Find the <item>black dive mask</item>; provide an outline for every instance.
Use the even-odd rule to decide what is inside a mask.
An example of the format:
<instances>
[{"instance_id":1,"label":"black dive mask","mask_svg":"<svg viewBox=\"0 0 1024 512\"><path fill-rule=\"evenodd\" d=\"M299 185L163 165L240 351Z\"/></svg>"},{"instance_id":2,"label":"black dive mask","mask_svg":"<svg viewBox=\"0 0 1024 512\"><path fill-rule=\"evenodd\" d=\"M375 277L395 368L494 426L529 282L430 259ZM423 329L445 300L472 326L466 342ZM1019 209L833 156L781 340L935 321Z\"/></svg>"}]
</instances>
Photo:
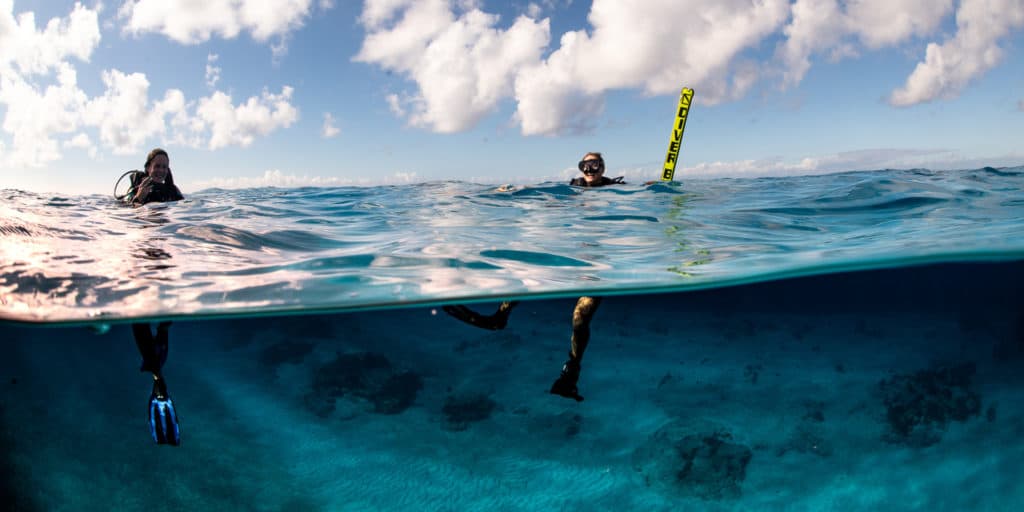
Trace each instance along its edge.
<instances>
[{"instance_id":1,"label":"black dive mask","mask_svg":"<svg viewBox=\"0 0 1024 512\"><path fill-rule=\"evenodd\" d=\"M600 159L591 159L589 160L584 160L579 162L578 167L580 171L587 175L592 175L600 173L604 170L604 162Z\"/></svg>"}]
</instances>

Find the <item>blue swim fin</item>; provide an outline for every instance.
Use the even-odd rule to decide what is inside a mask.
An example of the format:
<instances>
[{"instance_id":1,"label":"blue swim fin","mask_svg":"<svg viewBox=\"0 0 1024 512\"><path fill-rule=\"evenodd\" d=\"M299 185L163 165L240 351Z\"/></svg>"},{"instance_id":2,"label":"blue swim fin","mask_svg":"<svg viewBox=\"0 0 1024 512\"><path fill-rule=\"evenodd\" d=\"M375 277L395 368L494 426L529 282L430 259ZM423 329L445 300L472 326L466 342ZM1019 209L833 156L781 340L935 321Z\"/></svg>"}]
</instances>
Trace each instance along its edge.
<instances>
[{"instance_id":1,"label":"blue swim fin","mask_svg":"<svg viewBox=\"0 0 1024 512\"><path fill-rule=\"evenodd\" d=\"M180 432L175 407L167 391L166 386L162 378L156 378L149 403L149 420L152 437L157 444L167 444L175 446L180 445Z\"/></svg>"}]
</instances>

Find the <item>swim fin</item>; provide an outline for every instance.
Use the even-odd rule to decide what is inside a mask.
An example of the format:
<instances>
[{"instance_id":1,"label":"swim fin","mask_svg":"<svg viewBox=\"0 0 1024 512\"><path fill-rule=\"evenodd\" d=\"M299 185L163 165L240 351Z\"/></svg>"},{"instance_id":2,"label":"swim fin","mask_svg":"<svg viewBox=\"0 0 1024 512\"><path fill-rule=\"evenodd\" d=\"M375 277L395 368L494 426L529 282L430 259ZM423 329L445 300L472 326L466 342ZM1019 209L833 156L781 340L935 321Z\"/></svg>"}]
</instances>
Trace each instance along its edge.
<instances>
[{"instance_id":1,"label":"swim fin","mask_svg":"<svg viewBox=\"0 0 1024 512\"><path fill-rule=\"evenodd\" d=\"M175 408L166 388L163 378L155 378L152 392L149 403L149 419L151 434L154 440L158 444L180 445L180 431Z\"/></svg>"},{"instance_id":2,"label":"swim fin","mask_svg":"<svg viewBox=\"0 0 1024 512\"><path fill-rule=\"evenodd\" d=\"M585 399L578 393L577 384L581 369L580 363L577 360L570 358L564 365L559 377L553 384L549 393L574 399L579 403Z\"/></svg>"}]
</instances>

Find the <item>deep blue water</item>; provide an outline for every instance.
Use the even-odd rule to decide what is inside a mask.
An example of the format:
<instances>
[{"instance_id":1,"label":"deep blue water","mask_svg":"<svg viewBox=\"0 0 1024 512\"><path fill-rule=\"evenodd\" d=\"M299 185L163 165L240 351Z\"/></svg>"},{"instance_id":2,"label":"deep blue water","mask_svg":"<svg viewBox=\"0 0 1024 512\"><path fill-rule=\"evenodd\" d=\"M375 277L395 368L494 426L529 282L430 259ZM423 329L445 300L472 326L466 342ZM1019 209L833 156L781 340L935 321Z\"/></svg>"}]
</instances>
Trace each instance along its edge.
<instances>
[{"instance_id":1,"label":"deep blue water","mask_svg":"<svg viewBox=\"0 0 1024 512\"><path fill-rule=\"evenodd\" d=\"M1022 169L881 171L786 179L716 180L586 191L553 184L507 190L461 183L355 189L203 191L182 203L120 209L101 197L49 197L7 190L0 214L0 350L0 502L15 510L821 510L1019 510L1024 500L1024 250ZM182 447L154 446L145 418L151 379L142 372L127 320L174 318L165 377L182 419ZM595 318L579 384L583 403L547 393L566 357L576 294L605 296ZM501 331L479 330L448 317L438 306L462 301L487 314L506 296L524 299Z\"/></svg>"}]
</instances>

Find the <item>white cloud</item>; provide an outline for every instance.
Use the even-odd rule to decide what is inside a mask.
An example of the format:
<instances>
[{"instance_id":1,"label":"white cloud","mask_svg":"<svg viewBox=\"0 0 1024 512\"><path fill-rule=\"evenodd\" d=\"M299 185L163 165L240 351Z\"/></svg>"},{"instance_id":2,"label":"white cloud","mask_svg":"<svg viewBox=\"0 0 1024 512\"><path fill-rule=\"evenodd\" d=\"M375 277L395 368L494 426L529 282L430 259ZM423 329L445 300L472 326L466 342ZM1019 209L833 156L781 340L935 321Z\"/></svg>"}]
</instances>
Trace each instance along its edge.
<instances>
[{"instance_id":1,"label":"white cloud","mask_svg":"<svg viewBox=\"0 0 1024 512\"><path fill-rule=\"evenodd\" d=\"M859 54L851 40L855 39L868 48L873 49L899 44L912 37L925 35L934 31L945 16L952 10L953 0L848 0L841 5L837 0L798 0L792 4L792 21L783 29L786 39L777 50L777 54L783 65L782 78L784 87L795 86L802 80L811 65L810 57L815 53L828 54L832 61Z\"/></svg>"},{"instance_id":2,"label":"white cloud","mask_svg":"<svg viewBox=\"0 0 1024 512\"><path fill-rule=\"evenodd\" d=\"M590 32L580 30L564 34L557 49L540 65L522 70L516 80L517 116L524 134L550 134L563 132L600 111L604 93L609 90L639 88L649 95L677 93L684 84L699 90L698 101L708 104L739 97L752 85L758 71L747 62L742 66L741 81L735 78L737 56L780 27L789 11L786 0L702 0L686 3L666 1L639 4L609 0L595 0L588 18L593 28Z\"/></svg>"},{"instance_id":3,"label":"white cloud","mask_svg":"<svg viewBox=\"0 0 1024 512\"><path fill-rule=\"evenodd\" d=\"M913 149L881 148L810 156L789 160L778 158L751 160L704 162L677 170L676 180L684 180L689 177L747 177L812 175L861 170L902 169L924 168L933 170L972 169L987 166L1019 166L1024 154L1010 154L999 157L973 158L954 151L939 149ZM635 181L642 181L657 173L656 169L637 169Z\"/></svg>"},{"instance_id":4,"label":"white cloud","mask_svg":"<svg viewBox=\"0 0 1024 512\"><path fill-rule=\"evenodd\" d=\"M298 187L321 187L394 185L420 182L416 173L396 172L392 175L375 178L359 178L359 179L288 174L276 169L264 171L263 175L254 177L215 177L208 180L194 181L186 184L187 188L193 190L200 190L210 188L237 189L248 188L273 187L291 188Z\"/></svg>"},{"instance_id":5,"label":"white cloud","mask_svg":"<svg viewBox=\"0 0 1024 512\"><path fill-rule=\"evenodd\" d=\"M63 146L64 148L79 149L85 149L90 158L95 158L98 152L96 147L89 136L83 133L79 133L69 140L64 141Z\"/></svg>"},{"instance_id":6,"label":"white cloud","mask_svg":"<svg viewBox=\"0 0 1024 512\"><path fill-rule=\"evenodd\" d=\"M67 59L73 57L87 62L100 41L98 18L99 8L93 10L76 3L70 14L65 18L52 18L43 30L37 30L35 24L35 16L33 12L22 12L15 18L13 11L13 0L0 0L0 77L15 73L25 76L45 74L57 69Z\"/></svg>"},{"instance_id":7,"label":"white cloud","mask_svg":"<svg viewBox=\"0 0 1024 512\"><path fill-rule=\"evenodd\" d=\"M162 34L182 44L196 44L204 42L215 36L230 39L247 30L256 41L265 42L272 37L285 37L291 32L301 27L311 11L312 0L200 0L127 0L118 11L118 17L125 20L124 31L136 35L154 32ZM322 1L318 4L325 9L331 6Z\"/></svg>"},{"instance_id":8,"label":"white cloud","mask_svg":"<svg viewBox=\"0 0 1024 512\"><path fill-rule=\"evenodd\" d=\"M901 88L894 91L890 97L890 103L896 106L907 106L930 101L955 97L973 80L997 65L1003 57L1003 51L999 44L1012 30L1024 26L1024 0L962 0L956 13L957 30L954 36L941 44L931 43L927 46L925 60L919 63Z\"/></svg>"},{"instance_id":9,"label":"white cloud","mask_svg":"<svg viewBox=\"0 0 1024 512\"><path fill-rule=\"evenodd\" d=\"M141 73L125 74L117 69L102 72L102 79L107 89L103 95L88 101L83 110L83 118L86 125L98 128L101 143L116 154L131 154L140 151L144 142L153 137L162 134L165 128L164 121L167 114L175 114L184 108L180 93L173 90L167 92L164 101L159 101L151 106L148 96L149 82L145 75Z\"/></svg>"},{"instance_id":10,"label":"white cloud","mask_svg":"<svg viewBox=\"0 0 1024 512\"><path fill-rule=\"evenodd\" d=\"M399 117L404 117L406 114L404 107L402 105L402 101L397 94L388 94L386 97L386 102L388 103L389 109L393 114Z\"/></svg>"},{"instance_id":11,"label":"white cloud","mask_svg":"<svg viewBox=\"0 0 1024 512\"><path fill-rule=\"evenodd\" d=\"M208 87L212 89L216 87L216 85L220 78L221 68L213 65L215 64L219 57L217 54L208 54L207 58L207 62L205 70L205 80Z\"/></svg>"},{"instance_id":12,"label":"white cloud","mask_svg":"<svg viewBox=\"0 0 1024 512\"><path fill-rule=\"evenodd\" d=\"M3 131L11 135L12 143L10 150L2 155L4 164L13 167L36 167L60 158L59 144L55 136L73 133L81 123L81 112L87 100L86 95L78 88L76 72L69 64L58 64L57 85L51 85L42 90L17 76L3 75L0 79L0 105L6 105L7 109L2 126Z\"/></svg>"},{"instance_id":13,"label":"white cloud","mask_svg":"<svg viewBox=\"0 0 1024 512\"><path fill-rule=\"evenodd\" d=\"M14 17L12 1L0 0L0 106L3 117L0 129L9 139L0 141L0 167L21 169L42 166L61 158L63 149L86 149L91 156L96 156L100 148L119 154L137 153L154 138L162 145L171 144L216 149L230 144L249 145L255 137L292 124L299 113L290 102L292 90L286 86L278 96L266 92L237 106L231 103L230 97L218 91L197 101L188 101L180 90L169 88L160 99L149 99L150 80L143 73L126 73L116 69L104 70L101 75L105 91L92 99L78 87L78 75L70 59L88 61L99 42L98 12L76 4L66 17L51 19L43 29L36 29L34 13L26 12ZM214 86L220 70L211 65L218 57L210 55L207 61L207 81Z\"/></svg>"},{"instance_id":14,"label":"white cloud","mask_svg":"<svg viewBox=\"0 0 1024 512\"><path fill-rule=\"evenodd\" d=\"M210 96L200 99L196 111L196 117L202 121L202 127L210 129L209 149L213 150L233 145L248 146L254 141L256 136L263 136L279 128L286 128L298 120L298 111L290 102L293 91L292 87L284 86L280 94L273 94L264 89L260 97L252 96L244 103L236 107L232 103L231 96L218 90Z\"/></svg>"},{"instance_id":15,"label":"white cloud","mask_svg":"<svg viewBox=\"0 0 1024 512\"><path fill-rule=\"evenodd\" d=\"M336 121L331 113L324 113L324 121L321 134L323 138L332 138L336 136L340 133L340 129L335 125Z\"/></svg>"},{"instance_id":16,"label":"white cloud","mask_svg":"<svg viewBox=\"0 0 1024 512\"><path fill-rule=\"evenodd\" d=\"M522 8L526 15L507 28L499 28L499 19L474 7L480 3L451 0L366 0L360 19L367 32L356 60L376 65L410 79L416 88L411 92L385 96L390 110L410 123L439 133L470 129L504 100L513 99L517 107L514 117L524 134L554 134L589 130L604 110L604 96L608 91L638 89L648 95L674 94L684 85L697 89L697 103L711 104L743 98L760 80L777 79L784 88L799 85L817 57L836 61L933 37L956 7L957 32L946 44L928 46L926 58L910 76L905 87L893 93L891 103L898 105L957 95L970 80L996 65L1002 53L998 44L1012 30L1024 24L1024 0L916 0L713 0L628 2L621 0L593 0L586 29L565 32L555 47L549 48L550 30L549 20L534 20L554 4L550 1L528 3ZM753 52L777 37L774 61L757 63Z\"/></svg>"},{"instance_id":17,"label":"white cloud","mask_svg":"<svg viewBox=\"0 0 1024 512\"><path fill-rule=\"evenodd\" d=\"M407 110L410 123L440 132L460 131L473 126L503 99L515 97L518 104L516 115L524 134L548 134L588 129L587 123L603 110L603 93L612 89L640 88L649 95L677 92L684 83L701 89L700 102L716 102L740 96L756 81L757 69L748 62L737 68L734 57L781 27L788 14L787 0L701 0L684 4L667 0L643 3L595 0L588 18L593 29L567 32L547 60L540 60L550 37L549 21L520 17L506 30L497 29L498 18L474 9L460 15L445 0L368 0L360 19L369 32L356 59L404 74L414 81L419 89L412 101L397 102L395 95L388 98L392 110ZM743 72L733 79L730 74L741 68Z\"/></svg>"},{"instance_id":18,"label":"white cloud","mask_svg":"<svg viewBox=\"0 0 1024 512\"><path fill-rule=\"evenodd\" d=\"M515 72L526 64L537 62L548 43L549 24L547 20L538 22L526 17L520 17L506 30L495 28L499 20L498 16L485 13L474 7L459 15L446 0L403 1L399 0L367 0L361 19L368 32L363 45L355 60L379 65L385 69L402 73L415 81L420 91L401 110L406 112L411 125L425 127L441 133L455 132L472 127L485 115L496 108L500 100L511 96ZM393 111L398 110L396 99L388 99Z\"/></svg>"}]
</instances>

